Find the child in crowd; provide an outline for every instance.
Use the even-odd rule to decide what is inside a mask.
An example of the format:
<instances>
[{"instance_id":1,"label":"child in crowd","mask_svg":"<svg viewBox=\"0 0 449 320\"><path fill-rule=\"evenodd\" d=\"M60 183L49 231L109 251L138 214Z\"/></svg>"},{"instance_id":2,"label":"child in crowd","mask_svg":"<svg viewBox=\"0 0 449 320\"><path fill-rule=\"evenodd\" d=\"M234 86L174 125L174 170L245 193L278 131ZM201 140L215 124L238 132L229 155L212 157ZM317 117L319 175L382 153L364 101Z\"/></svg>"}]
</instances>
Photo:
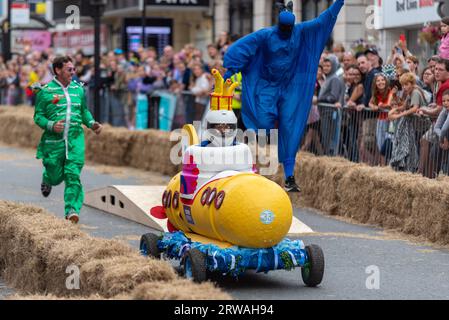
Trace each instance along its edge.
<instances>
[{"instance_id":1,"label":"child in crowd","mask_svg":"<svg viewBox=\"0 0 449 320\"><path fill-rule=\"evenodd\" d=\"M439 57L445 59L449 59L449 17L444 17L446 18L443 18L440 24L440 28L442 36L441 43L439 49Z\"/></svg>"},{"instance_id":2,"label":"child in crowd","mask_svg":"<svg viewBox=\"0 0 449 320\"><path fill-rule=\"evenodd\" d=\"M389 113L388 117L390 121L396 121L396 128L393 139L393 144L392 157L390 164L395 170L402 171L417 172L419 159L416 141L416 129L413 115L417 112L419 108L426 105L425 99L421 89L416 85L416 76L412 73L406 73L401 76L400 81L404 91L405 97L405 102L397 108L392 109Z\"/></svg>"}]
</instances>

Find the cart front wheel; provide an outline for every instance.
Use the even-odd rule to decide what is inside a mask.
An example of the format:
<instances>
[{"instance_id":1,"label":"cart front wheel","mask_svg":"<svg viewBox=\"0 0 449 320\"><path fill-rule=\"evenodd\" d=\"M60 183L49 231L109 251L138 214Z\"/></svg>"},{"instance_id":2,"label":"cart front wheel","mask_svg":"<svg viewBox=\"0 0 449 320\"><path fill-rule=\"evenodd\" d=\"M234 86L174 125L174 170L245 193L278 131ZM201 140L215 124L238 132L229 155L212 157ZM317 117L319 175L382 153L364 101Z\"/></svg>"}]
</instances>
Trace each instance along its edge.
<instances>
[{"instance_id":1,"label":"cart front wheel","mask_svg":"<svg viewBox=\"0 0 449 320\"><path fill-rule=\"evenodd\" d=\"M322 249L318 246L313 244L305 247L307 254L308 260L304 267L303 267L301 271L303 280L307 287L315 287L321 283L324 275L325 262L324 261L324 255Z\"/></svg>"}]
</instances>

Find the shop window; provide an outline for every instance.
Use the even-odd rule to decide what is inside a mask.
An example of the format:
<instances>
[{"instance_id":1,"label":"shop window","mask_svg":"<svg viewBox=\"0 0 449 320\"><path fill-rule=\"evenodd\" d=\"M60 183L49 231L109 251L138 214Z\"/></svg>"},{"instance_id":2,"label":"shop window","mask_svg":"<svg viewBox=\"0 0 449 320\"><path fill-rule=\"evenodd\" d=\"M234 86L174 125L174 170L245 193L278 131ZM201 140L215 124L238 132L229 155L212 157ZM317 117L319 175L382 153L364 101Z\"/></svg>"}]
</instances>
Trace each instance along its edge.
<instances>
[{"instance_id":1,"label":"shop window","mask_svg":"<svg viewBox=\"0 0 449 320\"><path fill-rule=\"evenodd\" d=\"M229 29L231 34L237 34L243 36L252 32L253 30L253 0L230 0L229 5L230 28Z\"/></svg>"},{"instance_id":2,"label":"shop window","mask_svg":"<svg viewBox=\"0 0 449 320\"><path fill-rule=\"evenodd\" d=\"M301 0L301 13L302 17L301 21L307 21L316 18L322 12L328 8L333 2L333 0ZM273 25L277 24L278 20L278 16L279 10L276 3L286 3L290 0L272 0L272 23ZM300 22L299 17L297 17L297 22ZM299 8L294 8L295 12Z\"/></svg>"},{"instance_id":3,"label":"shop window","mask_svg":"<svg viewBox=\"0 0 449 320\"><path fill-rule=\"evenodd\" d=\"M278 4L282 4L285 2L282 0L273 0L272 3L272 11L271 9L272 15L272 25L276 25L278 24L278 20L279 10Z\"/></svg>"},{"instance_id":4,"label":"shop window","mask_svg":"<svg viewBox=\"0 0 449 320\"><path fill-rule=\"evenodd\" d=\"M302 6L302 21L306 21L311 20L317 17L324 11L332 5L333 1L334 0L302 0L301 4ZM328 41L326 46L329 50L332 46L333 42L333 37L331 36Z\"/></svg>"},{"instance_id":5,"label":"shop window","mask_svg":"<svg viewBox=\"0 0 449 320\"><path fill-rule=\"evenodd\" d=\"M307 21L315 18L318 14L318 4L319 0L302 0L302 21Z\"/></svg>"},{"instance_id":6,"label":"shop window","mask_svg":"<svg viewBox=\"0 0 449 320\"><path fill-rule=\"evenodd\" d=\"M307 21L315 18L318 16L325 10L333 3L333 0L303 0L301 1L302 9L302 21Z\"/></svg>"}]
</instances>

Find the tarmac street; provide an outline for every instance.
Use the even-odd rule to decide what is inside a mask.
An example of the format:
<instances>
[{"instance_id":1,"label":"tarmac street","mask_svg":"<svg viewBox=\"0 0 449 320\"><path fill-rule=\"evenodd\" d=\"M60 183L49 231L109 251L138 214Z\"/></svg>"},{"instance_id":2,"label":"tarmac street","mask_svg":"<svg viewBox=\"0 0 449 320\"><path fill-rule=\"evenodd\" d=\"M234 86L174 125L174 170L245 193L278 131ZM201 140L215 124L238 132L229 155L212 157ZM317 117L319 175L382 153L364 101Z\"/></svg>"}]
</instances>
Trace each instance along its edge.
<instances>
[{"instance_id":1,"label":"tarmac street","mask_svg":"<svg viewBox=\"0 0 449 320\"><path fill-rule=\"evenodd\" d=\"M274 299L296 300L313 299L449 299L449 250L436 248L426 244L421 244L406 240L406 236L398 236L378 228L349 223L345 221L325 216L312 210L295 208L295 216L311 228L315 233L304 235L301 239L307 244L315 243L322 247L326 263L325 274L322 284L317 288L306 288L302 282L300 268L293 271L280 271L259 274L248 272L238 279L216 275L213 279L219 287L237 299L269 300ZM43 207L60 218L64 218L63 185L54 188L49 198L42 198L40 191L42 169L40 160L35 159L34 151L0 145L0 199L31 204ZM152 231L148 227L84 206L80 218L80 229L95 237L112 238L126 241L137 251L140 235ZM86 165L81 176L85 191L110 185L120 185L163 184L171 178L156 174L139 172L133 169ZM14 292L14 288L8 288L0 278L0 299ZM177 262L172 263L177 268Z\"/></svg>"}]
</instances>

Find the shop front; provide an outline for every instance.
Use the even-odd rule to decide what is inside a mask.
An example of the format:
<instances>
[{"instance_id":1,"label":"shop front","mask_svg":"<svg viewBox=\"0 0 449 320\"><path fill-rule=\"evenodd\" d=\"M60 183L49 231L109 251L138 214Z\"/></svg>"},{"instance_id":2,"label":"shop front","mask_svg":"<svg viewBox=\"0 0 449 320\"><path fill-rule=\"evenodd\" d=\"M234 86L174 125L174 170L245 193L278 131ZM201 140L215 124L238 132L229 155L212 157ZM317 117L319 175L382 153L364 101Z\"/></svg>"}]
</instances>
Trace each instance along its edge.
<instances>
[{"instance_id":1,"label":"shop front","mask_svg":"<svg viewBox=\"0 0 449 320\"><path fill-rule=\"evenodd\" d=\"M423 61L432 54L434 53L435 47L429 43L420 38L420 33L425 25L431 23L436 24L440 19L437 11L438 3L434 0L391 0L387 1L375 0L375 27L379 32L379 45L382 55L387 56L390 54L395 45L401 38L405 37L410 51L415 55L421 57Z\"/></svg>"},{"instance_id":2,"label":"shop front","mask_svg":"<svg viewBox=\"0 0 449 320\"><path fill-rule=\"evenodd\" d=\"M197 48L205 49L208 43L212 41L212 16L211 12L212 0L146 0L145 13L146 20L145 27L145 42L147 46L155 47L158 52L161 53L165 45L172 45L176 51L181 50L185 44L190 43L194 44ZM111 38L111 46L115 47L119 47L126 51L132 50L136 50L142 42L142 8L143 0L125 1L116 0L118 1L109 1L103 19L103 23L107 25L109 29Z\"/></svg>"}]
</instances>

